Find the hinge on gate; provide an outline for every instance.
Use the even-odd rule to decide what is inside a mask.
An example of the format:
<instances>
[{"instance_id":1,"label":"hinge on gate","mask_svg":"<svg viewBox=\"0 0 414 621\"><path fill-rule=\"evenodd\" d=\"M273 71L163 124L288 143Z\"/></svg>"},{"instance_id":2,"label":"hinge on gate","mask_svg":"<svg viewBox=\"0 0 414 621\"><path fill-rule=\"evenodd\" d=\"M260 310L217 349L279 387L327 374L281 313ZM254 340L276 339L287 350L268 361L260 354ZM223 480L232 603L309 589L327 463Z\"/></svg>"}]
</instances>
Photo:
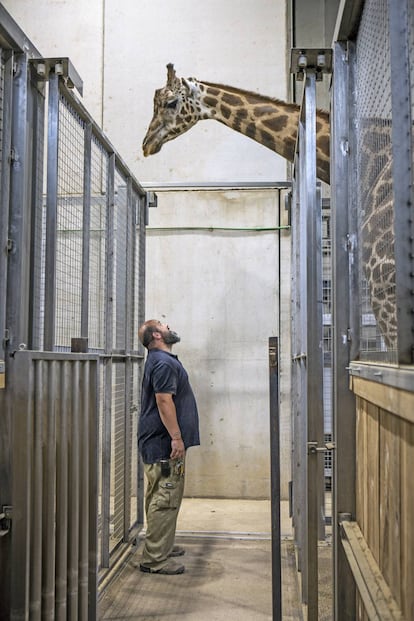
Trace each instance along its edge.
<instances>
[{"instance_id":1,"label":"hinge on gate","mask_svg":"<svg viewBox=\"0 0 414 621\"><path fill-rule=\"evenodd\" d=\"M0 537L7 535L10 531L11 527L12 515L12 506L8 505L4 505L2 508L2 513L0 513Z\"/></svg>"},{"instance_id":2,"label":"hinge on gate","mask_svg":"<svg viewBox=\"0 0 414 621\"><path fill-rule=\"evenodd\" d=\"M328 442L321 446L319 446L318 442L312 442L312 441L307 443L308 450L308 454L316 454L320 452L327 452L332 450L336 448L336 446L334 442Z\"/></svg>"}]
</instances>

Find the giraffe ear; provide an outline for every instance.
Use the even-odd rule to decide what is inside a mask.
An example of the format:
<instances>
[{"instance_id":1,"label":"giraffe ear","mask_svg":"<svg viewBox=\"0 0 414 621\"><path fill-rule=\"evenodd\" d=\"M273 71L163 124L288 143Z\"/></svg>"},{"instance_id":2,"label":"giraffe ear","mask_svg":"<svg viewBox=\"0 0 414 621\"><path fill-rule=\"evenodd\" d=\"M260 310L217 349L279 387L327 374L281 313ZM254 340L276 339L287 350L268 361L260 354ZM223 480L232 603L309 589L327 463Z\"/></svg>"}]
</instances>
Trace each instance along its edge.
<instances>
[{"instance_id":1,"label":"giraffe ear","mask_svg":"<svg viewBox=\"0 0 414 621\"><path fill-rule=\"evenodd\" d=\"M196 88L194 84L187 79L186 78L182 78L182 83L186 89L189 95L195 92Z\"/></svg>"}]
</instances>

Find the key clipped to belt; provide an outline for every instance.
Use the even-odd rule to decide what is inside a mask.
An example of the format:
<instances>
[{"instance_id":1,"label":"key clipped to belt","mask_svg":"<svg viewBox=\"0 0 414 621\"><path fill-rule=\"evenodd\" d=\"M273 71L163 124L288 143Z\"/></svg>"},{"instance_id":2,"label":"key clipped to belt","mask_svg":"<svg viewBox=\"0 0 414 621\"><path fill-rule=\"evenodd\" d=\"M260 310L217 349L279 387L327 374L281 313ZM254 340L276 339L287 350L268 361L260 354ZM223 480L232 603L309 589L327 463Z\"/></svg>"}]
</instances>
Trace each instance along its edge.
<instances>
[{"instance_id":1,"label":"key clipped to belt","mask_svg":"<svg viewBox=\"0 0 414 621\"><path fill-rule=\"evenodd\" d=\"M184 476L184 461L182 460L177 460L175 465L174 468L174 473L178 476Z\"/></svg>"}]
</instances>

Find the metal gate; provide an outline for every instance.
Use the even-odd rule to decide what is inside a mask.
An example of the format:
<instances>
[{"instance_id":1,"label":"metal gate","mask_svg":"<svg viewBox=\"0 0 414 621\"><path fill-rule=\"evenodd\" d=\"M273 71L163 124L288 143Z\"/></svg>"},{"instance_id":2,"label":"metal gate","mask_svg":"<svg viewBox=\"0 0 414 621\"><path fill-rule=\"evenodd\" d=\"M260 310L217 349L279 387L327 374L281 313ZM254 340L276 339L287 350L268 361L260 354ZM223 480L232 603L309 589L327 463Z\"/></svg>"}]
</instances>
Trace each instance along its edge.
<instances>
[{"instance_id":1,"label":"metal gate","mask_svg":"<svg viewBox=\"0 0 414 621\"><path fill-rule=\"evenodd\" d=\"M74 92L82 92L82 81L68 58L44 59L0 4L1 102L1 242L7 253L0 253L0 378L0 442L0 516L0 560L5 570L0 587L0 618L9 618L8 611L13 610L13 618L95 618L97 589L108 581L113 569L130 548L143 522L143 483L137 451L136 435L140 384L144 353L136 332L144 316L145 229L147 211L152 194L145 192Z\"/></svg>"},{"instance_id":2,"label":"metal gate","mask_svg":"<svg viewBox=\"0 0 414 621\"><path fill-rule=\"evenodd\" d=\"M325 446L324 431L323 381L323 297L322 274L322 200L316 177L316 79L318 75L317 64L312 61L316 51L292 50L292 72L305 72L304 90L299 127L292 202L292 390L293 445L292 474L293 481L292 506L295 540L298 551L298 568L301 573L303 602L307 605L308 619L316 621L319 617L318 594L319 590L318 571L318 541L325 538L324 467L324 455L329 446ZM327 70L329 62L322 69Z\"/></svg>"},{"instance_id":3,"label":"metal gate","mask_svg":"<svg viewBox=\"0 0 414 621\"><path fill-rule=\"evenodd\" d=\"M39 352L19 351L14 353L9 366L12 389L11 399L13 404L13 505L12 510L11 619L93 619L96 615L97 594L98 494L98 439L99 403L98 397L99 357L85 354L62 354Z\"/></svg>"}]
</instances>

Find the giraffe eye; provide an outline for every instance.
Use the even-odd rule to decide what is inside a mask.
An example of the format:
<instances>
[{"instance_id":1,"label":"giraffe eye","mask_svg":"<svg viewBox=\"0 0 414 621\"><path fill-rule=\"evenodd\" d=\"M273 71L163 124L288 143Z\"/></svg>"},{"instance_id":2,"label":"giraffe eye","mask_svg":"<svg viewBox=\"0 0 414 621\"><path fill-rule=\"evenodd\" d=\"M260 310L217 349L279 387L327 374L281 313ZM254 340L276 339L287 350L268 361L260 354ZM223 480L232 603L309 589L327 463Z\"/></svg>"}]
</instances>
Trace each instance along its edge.
<instances>
[{"instance_id":1,"label":"giraffe eye","mask_svg":"<svg viewBox=\"0 0 414 621\"><path fill-rule=\"evenodd\" d=\"M172 109L176 108L178 101L177 97L176 99L168 101L166 104L166 108Z\"/></svg>"}]
</instances>

